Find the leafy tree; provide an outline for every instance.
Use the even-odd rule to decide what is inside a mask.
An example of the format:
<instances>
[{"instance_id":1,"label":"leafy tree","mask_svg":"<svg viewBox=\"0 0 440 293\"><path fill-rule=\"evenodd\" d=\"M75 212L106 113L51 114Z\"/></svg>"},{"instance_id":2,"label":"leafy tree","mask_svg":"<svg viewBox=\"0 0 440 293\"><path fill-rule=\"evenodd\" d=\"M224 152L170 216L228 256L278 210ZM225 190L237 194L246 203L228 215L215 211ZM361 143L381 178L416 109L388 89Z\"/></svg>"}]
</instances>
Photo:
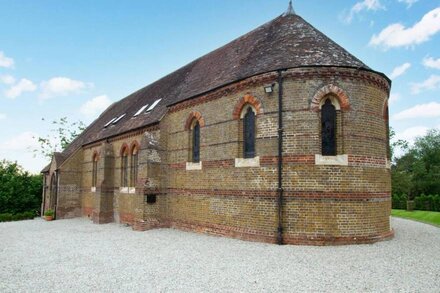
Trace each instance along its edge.
<instances>
[{"instance_id":1,"label":"leafy tree","mask_svg":"<svg viewBox=\"0 0 440 293\"><path fill-rule=\"evenodd\" d=\"M7 213L15 214L30 211L37 211L40 209L41 201L42 179L41 175L31 175L23 170L23 168L15 163L4 160L0 162L0 214Z\"/></svg>"},{"instance_id":2,"label":"leafy tree","mask_svg":"<svg viewBox=\"0 0 440 293\"><path fill-rule=\"evenodd\" d=\"M85 128L85 124L81 121L73 122L68 121L67 117L63 117L58 120L51 121L51 123L54 127L47 136L41 137L36 137L40 147L33 150L34 156L39 155L51 159L53 152L60 152L64 150ZM43 117L42 119L44 122L45 120Z\"/></svg>"},{"instance_id":3,"label":"leafy tree","mask_svg":"<svg viewBox=\"0 0 440 293\"><path fill-rule=\"evenodd\" d=\"M393 194L407 194L413 197L423 194L440 194L440 130L432 129L425 136L417 138L413 146L409 147L406 142L406 153L400 157L395 159L392 169Z\"/></svg>"}]
</instances>

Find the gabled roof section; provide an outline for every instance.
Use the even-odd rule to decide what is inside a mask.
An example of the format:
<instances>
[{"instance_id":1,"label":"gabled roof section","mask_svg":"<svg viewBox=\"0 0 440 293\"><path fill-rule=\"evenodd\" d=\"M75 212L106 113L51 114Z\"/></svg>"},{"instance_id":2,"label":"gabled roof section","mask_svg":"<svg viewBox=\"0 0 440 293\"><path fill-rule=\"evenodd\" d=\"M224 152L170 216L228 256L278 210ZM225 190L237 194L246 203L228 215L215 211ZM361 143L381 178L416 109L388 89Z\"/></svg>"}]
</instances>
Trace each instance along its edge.
<instances>
[{"instance_id":1,"label":"gabled roof section","mask_svg":"<svg viewBox=\"0 0 440 293\"><path fill-rule=\"evenodd\" d=\"M81 145L87 144L152 124L159 122L166 112L168 106L194 97L230 83L259 74L286 68L321 66L330 66L360 68L371 70L362 62L323 34L299 16L293 13L286 13L216 50L194 61L112 105L79 136L64 152L67 156ZM162 100L153 111L133 117L142 106L147 104L151 105L158 99ZM105 124L113 118L118 116L127 113L116 126L110 125L104 129Z\"/></svg>"}]
</instances>

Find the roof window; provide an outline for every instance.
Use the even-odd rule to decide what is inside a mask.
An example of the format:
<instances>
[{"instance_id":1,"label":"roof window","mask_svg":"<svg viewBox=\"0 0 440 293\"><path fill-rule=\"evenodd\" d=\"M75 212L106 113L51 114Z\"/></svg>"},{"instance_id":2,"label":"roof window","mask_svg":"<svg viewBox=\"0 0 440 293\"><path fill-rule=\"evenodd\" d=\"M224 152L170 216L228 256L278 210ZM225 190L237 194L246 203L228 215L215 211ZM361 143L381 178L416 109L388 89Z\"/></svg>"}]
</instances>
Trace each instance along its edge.
<instances>
[{"instance_id":1,"label":"roof window","mask_svg":"<svg viewBox=\"0 0 440 293\"><path fill-rule=\"evenodd\" d=\"M146 112L148 113L149 112L153 110L161 100L162 99L157 99L147 110Z\"/></svg>"},{"instance_id":2,"label":"roof window","mask_svg":"<svg viewBox=\"0 0 440 293\"><path fill-rule=\"evenodd\" d=\"M125 113L123 114L114 120L112 123L114 125L120 121L126 114Z\"/></svg>"},{"instance_id":3,"label":"roof window","mask_svg":"<svg viewBox=\"0 0 440 293\"><path fill-rule=\"evenodd\" d=\"M132 116L135 117L139 115L143 112L144 112L144 111L149 105L147 104L143 106Z\"/></svg>"},{"instance_id":4,"label":"roof window","mask_svg":"<svg viewBox=\"0 0 440 293\"><path fill-rule=\"evenodd\" d=\"M113 118L104 125L104 128L108 127L108 126L116 120L116 117Z\"/></svg>"}]
</instances>

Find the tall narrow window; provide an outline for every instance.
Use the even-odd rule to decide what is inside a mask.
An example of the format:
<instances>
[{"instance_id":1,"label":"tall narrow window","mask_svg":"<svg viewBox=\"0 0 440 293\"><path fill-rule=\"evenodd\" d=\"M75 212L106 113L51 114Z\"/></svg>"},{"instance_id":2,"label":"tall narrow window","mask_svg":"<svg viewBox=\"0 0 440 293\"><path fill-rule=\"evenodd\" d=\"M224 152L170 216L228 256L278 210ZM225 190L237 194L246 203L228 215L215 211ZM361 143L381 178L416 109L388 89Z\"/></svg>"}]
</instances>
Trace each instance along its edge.
<instances>
[{"instance_id":1,"label":"tall narrow window","mask_svg":"<svg viewBox=\"0 0 440 293\"><path fill-rule=\"evenodd\" d=\"M322 107L321 112L321 128L322 150L322 155L327 156L336 156L336 110L330 99L327 99Z\"/></svg>"},{"instance_id":2,"label":"tall narrow window","mask_svg":"<svg viewBox=\"0 0 440 293\"><path fill-rule=\"evenodd\" d=\"M98 159L98 155L95 154L93 157L92 174L92 187L96 187L97 183L97 167Z\"/></svg>"},{"instance_id":3,"label":"tall narrow window","mask_svg":"<svg viewBox=\"0 0 440 293\"><path fill-rule=\"evenodd\" d=\"M255 157L255 113L254 113L252 108L248 106L248 108L245 115L244 114L243 124L244 152L244 158L251 158Z\"/></svg>"},{"instance_id":4,"label":"tall narrow window","mask_svg":"<svg viewBox=\"0 0 440 293\"><path fill-rule=\"evenodd\" d=\"M389 109L387 105L385 111L384 116L385 116L384 118L386 126L386 132L387 148L386 152L387 156L387 159L390 160L391 158L391 154L390 137L389 119Z\"/></svg>"},{"instance_id":5,"label":"tall narrow window","mask_svg":"<svg viewBox=\"0 0 440 293\"><path fill-rule=\"evenodd\" d=\"M130 187L135 187L137 181L138 169L138 149L135 145L132 150L131 158L130 173Z\"/></svg>"},{"instance_id":6,"label":"tall narrow window","mask_svg":"<svg viewBox=\"0 0 440 293\"><path fill-rule=\"evenodd\" d=\"M128 153L127 148L125 148L122 153L121 156L121 187L128 187Z\"/></svg>"},{"instance_id":7,"label":"tall narrow window","mask_svg":"<svg viewBox=\"0 0 440 293\"><path fill-rule=\"evenodd\" d=\"M198 121L197 120L193 128L193 132L192 149L192 160L194 163L198 163L200 160L200 125Z\"/></svg>"}]
</instances>

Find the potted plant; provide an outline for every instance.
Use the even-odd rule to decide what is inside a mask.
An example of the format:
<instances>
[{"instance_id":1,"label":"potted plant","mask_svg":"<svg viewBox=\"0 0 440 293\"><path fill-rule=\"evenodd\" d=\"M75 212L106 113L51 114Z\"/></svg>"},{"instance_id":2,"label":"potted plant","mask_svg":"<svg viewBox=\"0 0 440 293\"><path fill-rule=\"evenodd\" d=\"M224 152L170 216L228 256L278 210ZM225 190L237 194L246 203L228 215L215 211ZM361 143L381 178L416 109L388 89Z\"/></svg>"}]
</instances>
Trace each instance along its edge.
<instances>
[{"instance_id":1,"label":"potted plant","mask_svg":"<svg viewBox=\"0 0 440 293\"><path fill-rule=\"evenodd\" d=\"M46 222L47 221L52 221L54 216L54 211L52 209L48 209L44 214Z\"/></svg>"}]
</instances>

